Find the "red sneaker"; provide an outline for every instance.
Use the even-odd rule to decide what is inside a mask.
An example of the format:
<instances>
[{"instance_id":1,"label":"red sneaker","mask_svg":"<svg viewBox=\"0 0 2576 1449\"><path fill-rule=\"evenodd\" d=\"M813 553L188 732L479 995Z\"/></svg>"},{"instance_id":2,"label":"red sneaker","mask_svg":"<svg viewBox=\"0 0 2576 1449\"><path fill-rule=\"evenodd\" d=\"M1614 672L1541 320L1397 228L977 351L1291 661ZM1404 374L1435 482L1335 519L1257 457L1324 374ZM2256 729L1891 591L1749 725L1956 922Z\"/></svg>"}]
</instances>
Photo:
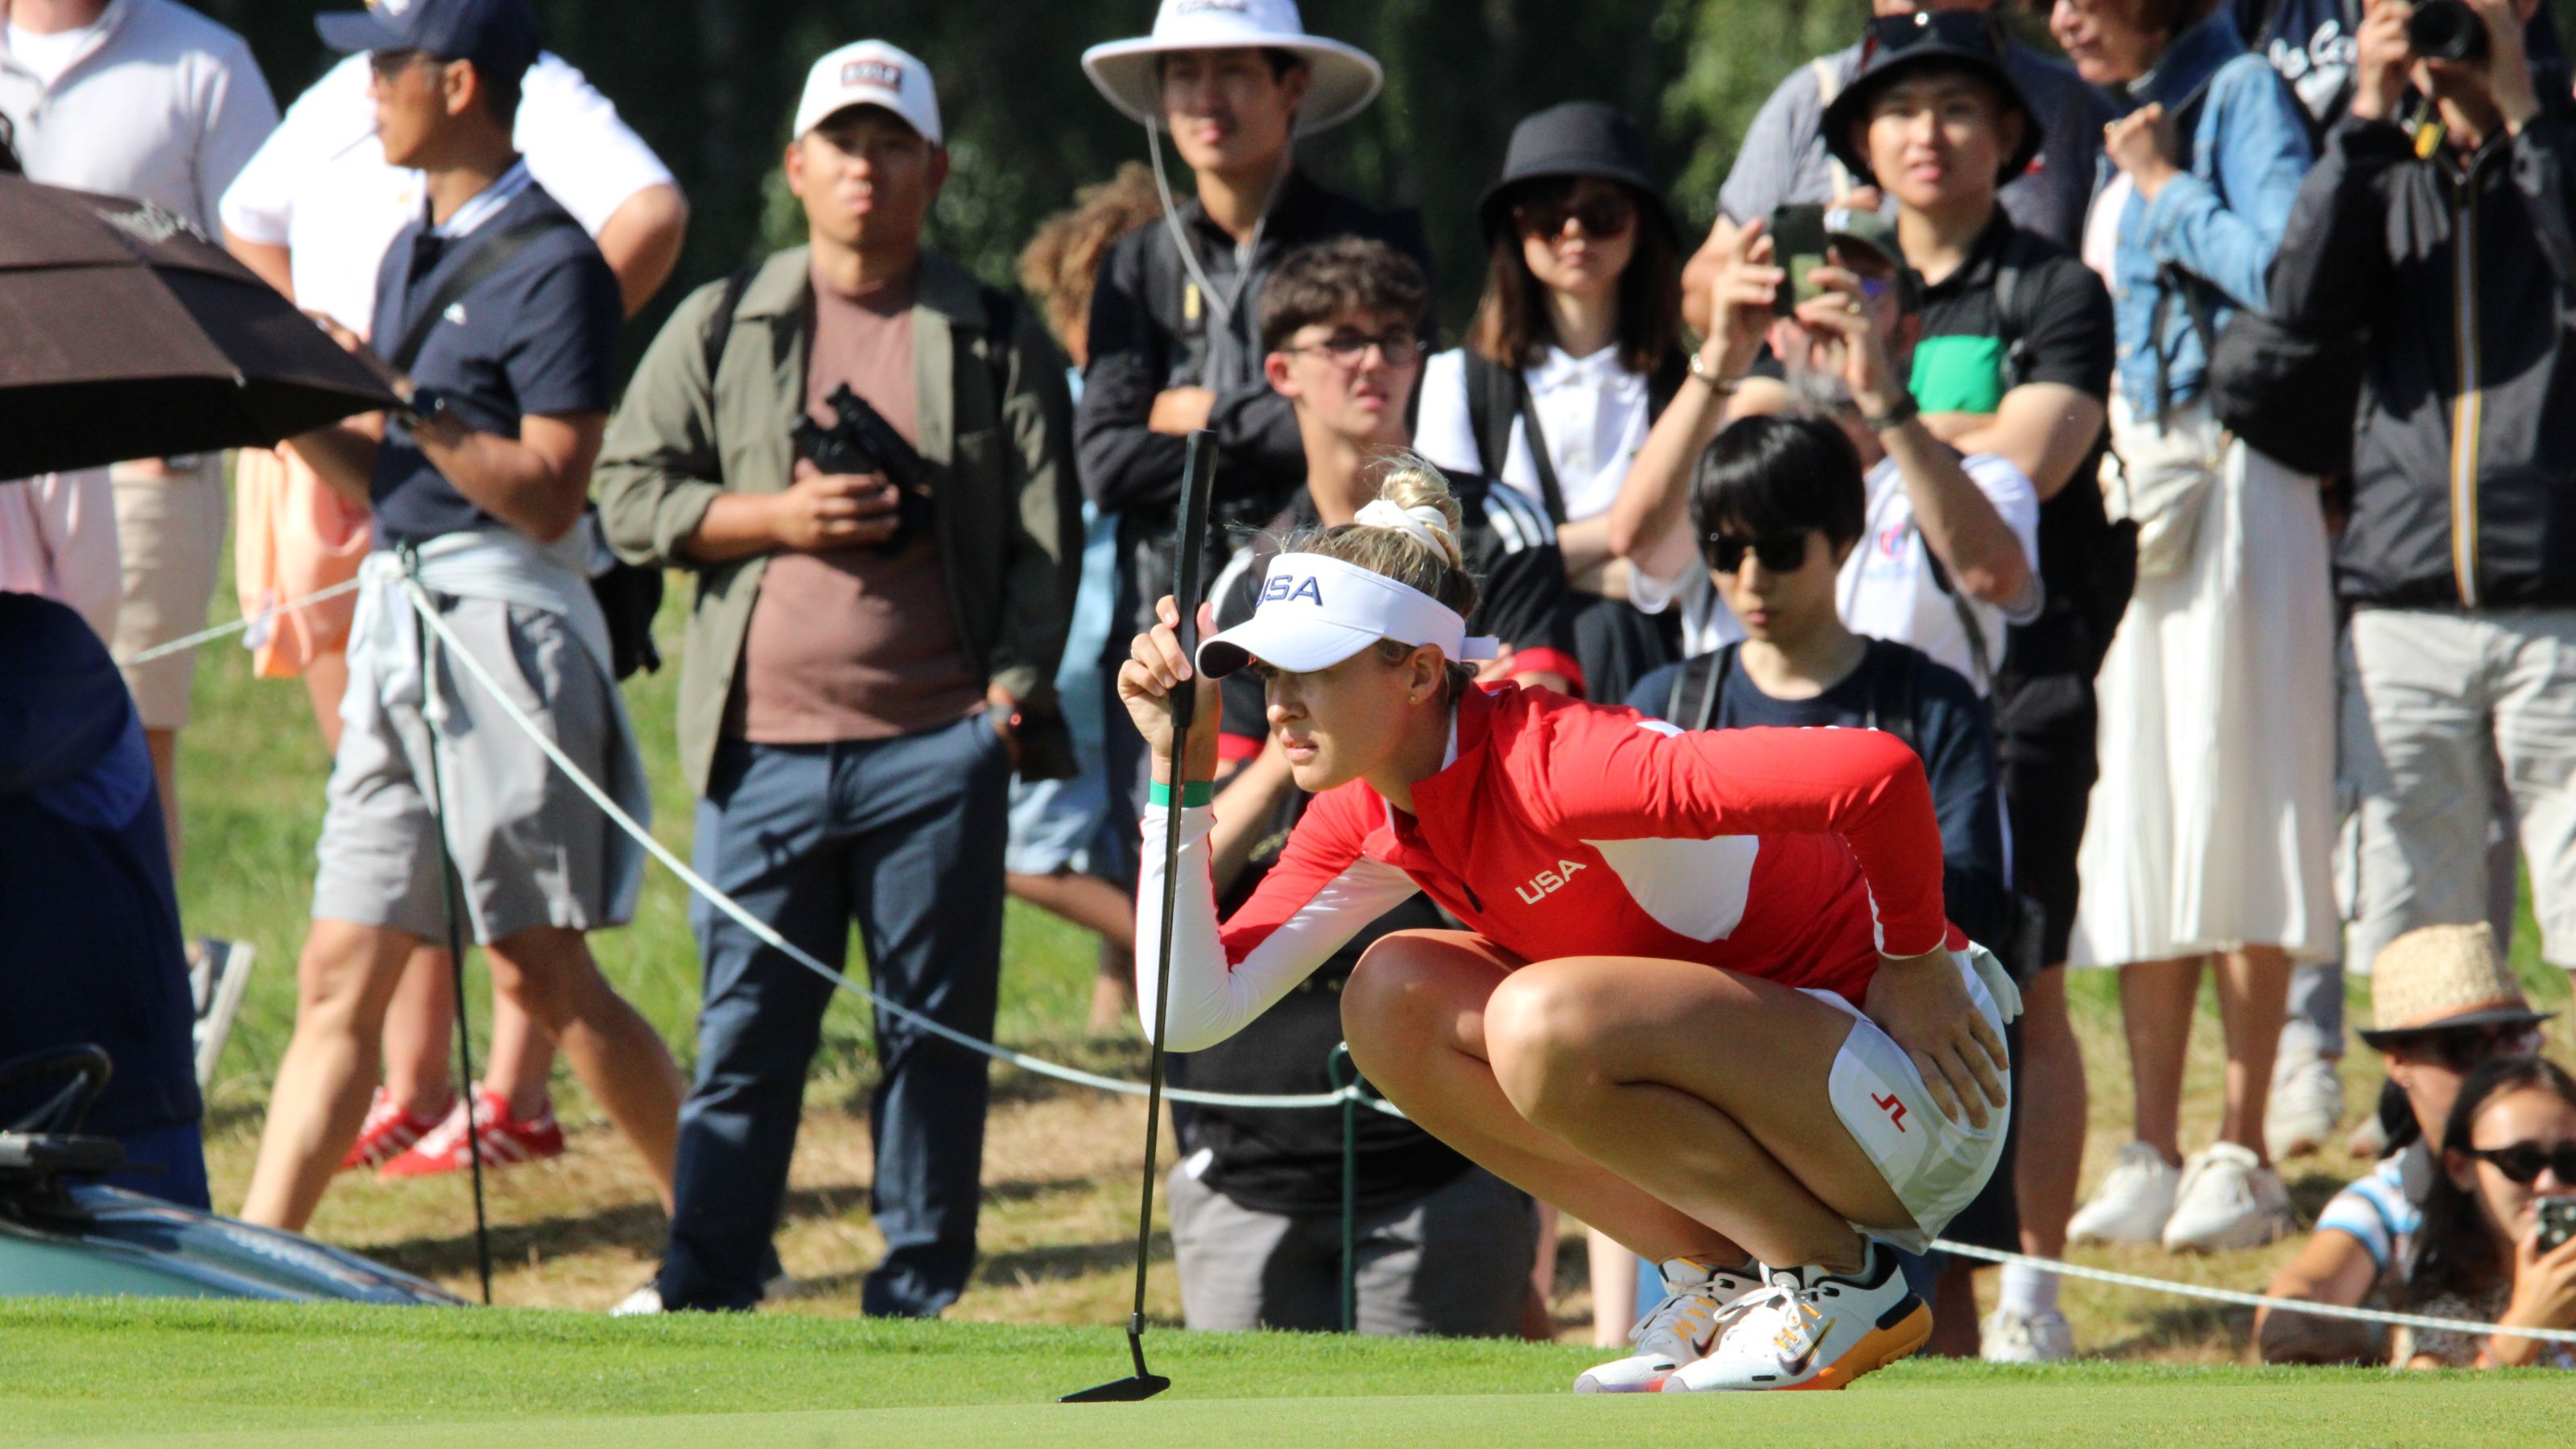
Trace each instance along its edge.
<instances>
[{"instance_id":1,"label":"red sneaker","mask_svg":"<svg viewBox=\"0 0 2576 1449\"><path fill-rule=\"evenodd\" d=\"M341 1171L372 1167L381 1168L401 1155L438 1127L452 1107L434 1115L416 1116L394 1105L383 1087L376 1087L358 1136L341 1165Z\"/></svg>"},{"instance_id":2,"label":"red sneaker","mask_svg":"<svg viewBox=\"0 0 2576 1449\"><path fill-rule=\"evenodd\" d=\"M549 1101L533 1118L524 1121L510 1118L506 1102L477 1083L474 1089L477 1105L476 1133L481 1161L486 1168L534 1161L562 1155L565 1140ZM436 1127L405 1152L385 1164L378 1174L385 1179L421 1177L465 1170L470 1166L466 1137L466 1114L460 1101Z\"/></svg>"}]
</instances>

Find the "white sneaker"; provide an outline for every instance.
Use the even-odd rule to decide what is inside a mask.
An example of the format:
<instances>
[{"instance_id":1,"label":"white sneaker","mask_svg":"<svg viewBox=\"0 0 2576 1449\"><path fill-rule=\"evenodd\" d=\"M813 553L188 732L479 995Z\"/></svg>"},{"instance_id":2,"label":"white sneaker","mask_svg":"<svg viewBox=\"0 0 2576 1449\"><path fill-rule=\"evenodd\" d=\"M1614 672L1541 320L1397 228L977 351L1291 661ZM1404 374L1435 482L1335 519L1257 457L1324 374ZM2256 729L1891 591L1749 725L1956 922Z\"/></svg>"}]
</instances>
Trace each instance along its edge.
<instances>
[{"instance_id":1,"label":"white sneaker","mask_svg":"<svg viewBox=\"0 0 2576 1449\"><path fill-rule=\"evenodd\" d=\"M1665 1298L1629 1332L1637 1353L1587 1370L1574 1383L1577 1394L1656 1392L1666 1376L1708 1354L1735 1304L1764 1285L1751 1264L1732 1270L1715 1270L1688 1259L1673 1259L1661 1264Z\"/></svg>"},{"instance_id":2,"label":"white sneaker","mask_svg":"<svg viewBox=\"0 0 2576 1449\"><path fill-rule=\"evenodd\" d=\"M1852 1380L1913 1353L1930 1337L1931 1310L1909 1289L1893 1252L1871 1243L1868 1266L1853 1276L1837 1275L1816 1267L1770 1270L1770 1291L1748 1298L1710 1354L1666 1377L1659 1390L1664 1393L1846 1387Z\"/></svg>"},{"instance_id":3,"label":"white sneaker","mask_svg":"<svg viewBox=\"0 0 2576 1449\"><path fill-rule=\"evenodd\" d=\"M253 944L201 936L195 958L188 965L193 1014L192 1050L195 1073L201 1092L210 1084L214 1069L227 1042L242 1003L255 953Z\"/></svg>"},{"instance_id":4,"label":"white sneaker","mask_svg":"<svg viewBox=\"0 0 2576 1449\"><path fill-rule=\"evenodd\" d=\"M2182 1175L2153 1148L2137 1141L2120 1149L2111 1170L2090 1199L2068 1222L2069 1243L2158 1243L2173 1212Z\"/></svg>"},{"instance_id":5,"label":"white sneaker","mask_svg":"<svg viewBox=\"0 0 2576 1449\"><path fill-rule=\"evenodd\" d=\"M2347 1155L2359 1161L2375 1162L2387 1154L2389 1140L2385 1126L2377 1113L2373 1112L2364 1117L2347 1138L2345 1148Z\"/></svg>"},{"instance_id":6,"label":"white sneaker","mask_svg":"<svg viewBox=\"0 0 2576 1449\"><path fill-rule=\"evenodd\" d=\"M2287 1193L2274 1169L2260 1165L2249 1148L2221 1141L2195 1157L2187 1167L2178 1197L2161 1239L2167 1251L2212 1251L2256 1247L2279 1239L2293 1231Z\"/></svg>"},{"instance_id":7,"label":"white sneaker","mask_svg":"<svg viewBox=\"0 0 2576 1449\"><path fill-rule=\"evenodd\" d=\"M2276 1161L2315 1152L2330 1139L2345 1112L2341 1078L2332 1059L2305 1053L2302 1060L2284 1060L2284 1070L2275 1072L2264 1125L2267 1152Z\"/></svg>"},{"instance_id":8,"label":"white sneaker","mask_svg":"<svg viewBox=\"0 0 2576 1449\"><path fill-rule=\"evenodd\" d=\"M2065 1362L2074 1357L2071 1329L2062 1312L2052 1309L2028 1317L2010 1308L1999 1308L1982 1323L1981 1358L1989 1363L2030 1364Z\"/></svg>"},{"instance_id":9,"label":"white sneaker","mask_svg":"<svg viewBox=\"0 0 2576 1449\"><path fill-rule=\"evenodd\" d=\"M648 1281L608 1310L608 1316L615 1318L661 1315L666 1311L656 1282Z\"/></svg>"}]
</instances>

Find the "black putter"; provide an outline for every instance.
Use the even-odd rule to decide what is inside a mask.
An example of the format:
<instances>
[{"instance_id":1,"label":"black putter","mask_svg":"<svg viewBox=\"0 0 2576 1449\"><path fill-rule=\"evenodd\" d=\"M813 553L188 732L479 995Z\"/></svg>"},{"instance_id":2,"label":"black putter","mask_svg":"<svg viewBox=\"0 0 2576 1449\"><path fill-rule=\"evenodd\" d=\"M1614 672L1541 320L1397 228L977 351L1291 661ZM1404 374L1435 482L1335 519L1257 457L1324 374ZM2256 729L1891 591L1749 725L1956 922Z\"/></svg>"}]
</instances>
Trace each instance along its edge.
<instances>
[{"instance_id":1,"label":"black putter","mask_svg":"<svg viewBox=\"0 0 2576 1449\"><path fill-rule=\"evenodd\" d=\"M1157 1154L1170 961L1177 907L1179 834L1176 820L1166 833L1155 1012L1149 1043L1148 1106L1133 1305L1127 1333L1134 1374L1060 1397L1063 1403L1138 1402L1169 1388L1171 1380L1148 1370L1142 1345ZM1177 763L1189 759L1186 744L1194 713L1198 602L1203 586L1203 566L1216 452L1213 432L1198 430L1188 433L1177 529L1177 579L1174 594L1180 617L1177 635L1184 657L1191 662L1193 677L1171 696L1172 756Z\"/></svg>"}]
</instances>

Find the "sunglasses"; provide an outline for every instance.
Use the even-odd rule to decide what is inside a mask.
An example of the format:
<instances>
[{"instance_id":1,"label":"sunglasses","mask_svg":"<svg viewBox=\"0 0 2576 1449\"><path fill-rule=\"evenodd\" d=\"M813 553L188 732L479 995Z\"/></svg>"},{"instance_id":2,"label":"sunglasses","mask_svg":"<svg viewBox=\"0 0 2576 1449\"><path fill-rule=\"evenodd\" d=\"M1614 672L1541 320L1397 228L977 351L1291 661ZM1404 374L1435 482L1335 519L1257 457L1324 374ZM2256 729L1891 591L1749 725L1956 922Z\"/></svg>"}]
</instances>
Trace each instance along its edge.
<instances>
[{"instance_id":1,"label":"sunglasses","mask_svg":"<svg viewBox=\"0 0 2576 1449\"><path fill-rule=\"evenodd\" d=\"M1767 572L1788 573L1804 568L1807 558L1807 532L1800 531L1747 539L1722 533L1711 533L1705 536L1704 554L1711 567L1721 574L1739 573L1748 552L1758 559Z\"/></svg>"},{"instance_id":2,"label":"sunglasses","mask_svg":"<svg viewBox=\"0 0 2576 1449\"><path fill-rule=\"evenodd\" d=\"M1357 368L1372 347L1378 349L1386 365L1396 367L1410 366L1421 358L1421 344L1417 335L1409 330L1395 329L1379 336L1350 330L1336 332L1321 343L1281 349L1289 353L1320 352L1341 368Z\"/></svg>"},{"instance_id":3,"label":"sunglasses","mask_svg":"<svg viewBox=\"0 0 2576 1449\"><path fill-rule=\"evenodd\" d=\"M1576 202L1577 180L1572 178L1537 185L1514 205L1512 213L1518 226L1541 237L1560 236L1569 217L1578 223L1584 235L1607 240L1626 234L1635 221L1637 209L1635 199L1622 190L1600 191Z\"/></svg>"},{"instance_id":4,"label":"sunglasses","mask_svg":"<svg viewBox=\"0 0 2576 1449\"><path fill-rule=\"evenodd\" d=\"M1874 18L1865 37L1860 64L1864 69L1878 52L1898 53L1926 43L1979 50L2001 50L1998 33L1991 17L1971 11L1926 11Z\"/></svg>"},{"instance_id":5,"label":"sunglasses","mask_svg":"<svg viewBox=\"0 0 2576 1449\"><path fill-rule=\"evenodd\" d=\"M2562 1184L2576 1185L2576 1142L2564 1142L2547 1148L2537 1142L2521 1142L2495 1148L2469 1148L2465 1155L2490 1165L2515 1184L2528 1187L2535 1182L2544 1168L2552 1170Z\"/></svg>"}]
</instances>

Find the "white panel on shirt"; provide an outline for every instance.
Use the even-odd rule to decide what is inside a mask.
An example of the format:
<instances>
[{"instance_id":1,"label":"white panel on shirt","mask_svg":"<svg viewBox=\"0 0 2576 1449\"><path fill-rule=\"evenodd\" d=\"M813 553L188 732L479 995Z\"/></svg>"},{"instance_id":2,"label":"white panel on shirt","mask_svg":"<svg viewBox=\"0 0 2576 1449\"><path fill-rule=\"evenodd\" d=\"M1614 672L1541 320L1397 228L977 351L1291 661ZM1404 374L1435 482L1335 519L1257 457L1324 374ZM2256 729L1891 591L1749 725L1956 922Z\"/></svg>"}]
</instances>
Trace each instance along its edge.
<instances>
[{"instance_id":1,"label":"white panel on shirt","mask_svg":"<svg viewBox=\"0 0 2576 1449\"><path fill-rule=\"evenodd\" d=\"M1841 617L1854 632L1908 644L1976 683L2002 665L2008 623L2018 622L1997 605L1966 599L1967 607L1977 620L1987 646L1986 669L1974 668L1969 640L1953 596L1943 591L1932 575L1927 546L1914 520L1911 502L1895 460L1887 458L1869 473L1864 535L1841 571L1837 594ZM1992 454L1978 454L1963 459L1963 467L2015 535L2035 576L2038 568L2038 498L2030 482L2010 461Z\"/></svg>"},{"instance_id":2,"label":"white panel on shirt","mask_svg":"<svg viewBox=\"0 0 2576 1449\"><path fill-rule=\"evenodd\" d=\"M249 241L289 247L298 305L323 311L362 333L371 322L378 265L394 237L419 211L423 194L419 173L385 164L368 93L367 56L343 59L290 106L279 126L227 191L221 206L223 226ZM672 181L670 173L578 70L548 51L527 74L514 136L536 181L595 236L621 203L642 189Z\"/></svg>"},{"instance_id":3,"label":"white panel on shirt","mask_svg":"<svg viewBox=\"0 0 2576 1449\"><path fill-rule=\"evenodd\" d=\"M1524 371L1556 471L1568 522L1607 513L1650 429L1648 378L1621 365L1615 344L1585 358L1574 358L1552 345L1542 346L1536 361ZM1415 440L1416 449L1436 464L1463 472L1482 472L1468 407L1464 350L1453 349L1430 358L1424 372ZM1543 495L1525 425L1515 418L1500 481L1543 506Z\"/></svg>"},{"instance_id":4,"label":"white panel on shirt","mask_svg":"<svg viewBox=\"0 0 2576 1449\"><path fill-rule=\"evenodd\" d=\"M1680 936L1703 941L1723 940L1741 923L1760 840L1754 836L1726 836L1699 840L1659 838L1588 841L1620 879L1631 898L1657 922Z\"/></svg>"}]
</instances>

